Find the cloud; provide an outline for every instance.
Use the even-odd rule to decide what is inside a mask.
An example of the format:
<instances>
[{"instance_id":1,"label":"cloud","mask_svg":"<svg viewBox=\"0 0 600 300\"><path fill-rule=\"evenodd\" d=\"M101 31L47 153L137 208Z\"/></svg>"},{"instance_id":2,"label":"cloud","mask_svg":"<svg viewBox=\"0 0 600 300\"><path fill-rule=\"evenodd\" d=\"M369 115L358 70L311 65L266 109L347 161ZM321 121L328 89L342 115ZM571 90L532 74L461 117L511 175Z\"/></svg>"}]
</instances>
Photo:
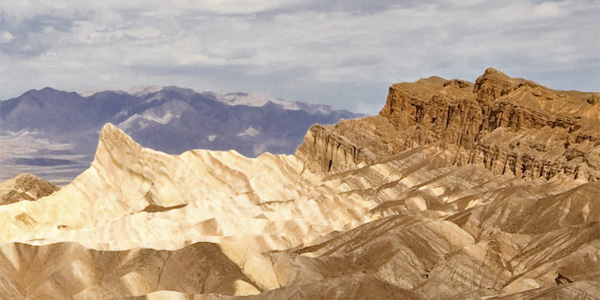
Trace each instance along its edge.
<instances>
[{"instance_id":1,"label":"cloud","mask_svg":"<svg viewBox=\"0 0 600 300\"><path fill-rule=\"evenodd\" d=\"M262 92L286 99L329 103L344 108L373 113L379 103L383 104L388 87L391 83L436 75L448 78L461 78L473 81L489 66L496 67L512 76L527 77L554 88L592 90L600 90L600 37L597 21L600 17L600 4L598 0L522 1L441 0L437 1L303 1L297 0L261 1L217 0L197 2L189 0L167 1L28 1L8 2L0 8L0 61L0 77L0 100L16 96L29 89L47 86L77 91L102 88L123 88L143 84L174 84L202 90Z\"/></svg>"},{"instance_id":2,"label":"cloud","mask_svg":"<svg viewBox=\"0 0 600 300\"><path fill-rule=\"evenodd\" d=\"M14 36L9 32L5 31L0 34L0 44L2 44L10 42L14 39Z\"/></svg>"}]
</instances>

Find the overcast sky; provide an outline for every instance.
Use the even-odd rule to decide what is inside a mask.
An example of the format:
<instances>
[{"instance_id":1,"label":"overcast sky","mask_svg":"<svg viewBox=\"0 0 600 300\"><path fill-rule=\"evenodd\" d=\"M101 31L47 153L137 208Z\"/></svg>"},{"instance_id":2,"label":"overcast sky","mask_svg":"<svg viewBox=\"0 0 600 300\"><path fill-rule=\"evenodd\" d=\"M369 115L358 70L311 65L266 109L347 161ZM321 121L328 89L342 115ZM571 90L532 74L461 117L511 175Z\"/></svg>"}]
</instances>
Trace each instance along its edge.
<instances>
[{"instance_id":1,"label":"overcast sky","mask_svg":"<svg viewBox=\"0 0 600 300\"><path fill-rule=\"evenodd\" d=\"M494 67L513 77L523 77L556 89L600 91L600 0L567 0L563 1L517 0L488 1L474 0L405 1L371 0L258 0L252 1L230 0L107 0L99 1L61 0L2 0L0 7L0 99L5 100L19 95L30 89L38 89L48 86L63 90L78 92L103 89L123 89L138 85L176 85L201 91L230 92L258 92L285 99L323 103L364 113L377 113L384 103L389 84L436 75L449 79L458 78L473 81L488 67Z\"/></svg>"}]
</instances>

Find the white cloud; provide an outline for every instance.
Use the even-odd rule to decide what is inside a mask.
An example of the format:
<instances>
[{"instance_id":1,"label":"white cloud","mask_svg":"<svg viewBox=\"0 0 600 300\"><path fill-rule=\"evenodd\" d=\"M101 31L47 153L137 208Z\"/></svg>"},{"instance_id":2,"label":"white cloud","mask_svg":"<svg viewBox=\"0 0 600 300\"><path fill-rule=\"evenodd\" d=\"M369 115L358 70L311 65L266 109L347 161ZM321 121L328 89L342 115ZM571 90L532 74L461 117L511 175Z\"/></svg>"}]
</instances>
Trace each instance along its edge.
<instances>
[{"instance_id":1,"label":"white cloud","mask_svg":"<svg viewBox=\"0 0 600 300\"><path fill-rule=\"evenodd\" d=\"M561 8L559 3L553 2L544 2L535 6L534 10L534 14L537 16L541 17L550 18L560 16L564 10L563 9L565 8Z\"/></svg>"},{"instance_id":2,"label":"white cloud","mask_svg":"<svg viewBox=\"0 0 600 300\"><path fill-rule=\"evenodd\" d=\"M8 32L5 31L1 33L0 38L0 44L7 43L13 40L14 38L14 36L9 32Z\"/></svg>"},{"instance_id":3,"label":"white cloud","mask_svg":"<svg viewBox=\"0 0 600 300\"><path fill-rule=\"evenodd\" d=\"M238 133L237 136L240 137L248 136L253 137L257 136L261 132L252 127L249 127L243 131Z\"/></svg>"}]
</instances>

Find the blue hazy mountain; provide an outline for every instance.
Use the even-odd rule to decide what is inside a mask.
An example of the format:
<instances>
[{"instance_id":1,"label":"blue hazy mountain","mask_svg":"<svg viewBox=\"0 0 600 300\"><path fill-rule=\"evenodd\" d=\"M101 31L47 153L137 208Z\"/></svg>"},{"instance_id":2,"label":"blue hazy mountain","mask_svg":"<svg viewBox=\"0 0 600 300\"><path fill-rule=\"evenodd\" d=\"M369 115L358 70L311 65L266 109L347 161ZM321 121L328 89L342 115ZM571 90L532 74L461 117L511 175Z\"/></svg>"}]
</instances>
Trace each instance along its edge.
<instances>
[{"instance_id":1,"label":"blue hazy mountain","mask_svg":"<svg viewBox=\"0 0 600 300\"><path fill-rule=\"evenodd\" d=\"M177 87L146 86L134 88L127 91L103 91L78 94L47 88L29 91L18 97L0 102L0 139L3 145L0 149L0 181L25 171L31 172L64 184L88 167L94 153L100 130L105 123L112 123L124 131L144 146L172 154L178 154L191 149L235 150L246 156L256 156L264 152L292 154L302 141L307 130L314 124L333 124L342 119L356 118L362 115L336 109L326 105L286 101L261 94L234 93L222 95L210 92L200 92Z\"/></svg>"}]
</instances>

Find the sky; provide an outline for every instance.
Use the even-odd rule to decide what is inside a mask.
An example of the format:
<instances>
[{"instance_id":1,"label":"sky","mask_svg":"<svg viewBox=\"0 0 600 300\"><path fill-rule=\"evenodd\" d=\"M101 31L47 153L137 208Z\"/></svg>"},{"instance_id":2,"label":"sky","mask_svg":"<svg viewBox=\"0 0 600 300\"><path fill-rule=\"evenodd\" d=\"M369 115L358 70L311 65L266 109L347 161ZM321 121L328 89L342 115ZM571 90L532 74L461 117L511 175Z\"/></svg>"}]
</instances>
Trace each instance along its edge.
<instances>
[{"instance_id":1,"label":"sky","mask_svg":"<svg viewBox=\"0 0 600 300\"><path fill-rule=\"evenodd\" d=\"M91 90L124 89L140 85L175 85L201 91L263 93L288 100L323 103L357 112L375 114L384 105L389 85L398 82L413 81L435 75L448 79L459 78L473 82L490 66L511 76L530 79L554 89L600 91L600 0L566 0L562 1L520 0L487 1L477 0L395 1L379 0L203 0L114 0L92 1L68 0L0 0L0 100L10 99L30 90L49 86L60 90L82 92Z\"/></svg>"}]
</instances>

